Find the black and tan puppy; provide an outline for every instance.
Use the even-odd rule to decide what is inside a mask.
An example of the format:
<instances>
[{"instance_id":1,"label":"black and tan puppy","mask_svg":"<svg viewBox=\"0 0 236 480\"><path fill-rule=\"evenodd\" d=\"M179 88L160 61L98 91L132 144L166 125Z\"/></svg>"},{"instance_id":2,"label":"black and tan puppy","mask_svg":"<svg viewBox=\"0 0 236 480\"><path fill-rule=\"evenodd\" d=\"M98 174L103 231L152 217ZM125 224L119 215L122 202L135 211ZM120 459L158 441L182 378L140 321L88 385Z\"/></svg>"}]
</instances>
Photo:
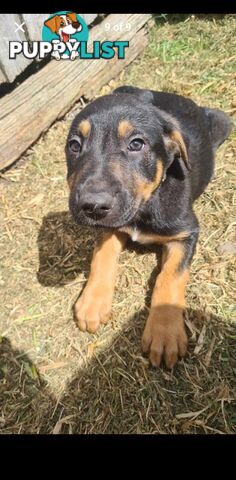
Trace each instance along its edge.
<instances>
[{"instance_id":1,"label":"black and tan puppy","mask_svg":"<svg viewBox=\"0 0 236 480\"><path fill-rule=\"evenodd\" d=\"M83 292L75 305L75 314L80 330L95 332L101 323L107 322L111 309L118 258L129 236L135 241L145 244L163 244L162 269L157 278L152 297L150 311L142 339L143 351L149 352L151 364L158 367L163 356L168 367L173 367L178 358L186 355L187 337L184 324L183 313L185 306L185 290L189 275L189 268L198 237L199 225L192 206L195 199L202 193L212 177L214 166L214 155L217 148L229 135L232 123L222 111L197 106L192 100L174 94L144 90L127 86L116 89L113 94L98 98L77 115L72 124L68 137L66 148L70 194L69 206L74 218L79 224L105 228L106 232L94 251L89 279Z\"/></svg>"}]
</instances>

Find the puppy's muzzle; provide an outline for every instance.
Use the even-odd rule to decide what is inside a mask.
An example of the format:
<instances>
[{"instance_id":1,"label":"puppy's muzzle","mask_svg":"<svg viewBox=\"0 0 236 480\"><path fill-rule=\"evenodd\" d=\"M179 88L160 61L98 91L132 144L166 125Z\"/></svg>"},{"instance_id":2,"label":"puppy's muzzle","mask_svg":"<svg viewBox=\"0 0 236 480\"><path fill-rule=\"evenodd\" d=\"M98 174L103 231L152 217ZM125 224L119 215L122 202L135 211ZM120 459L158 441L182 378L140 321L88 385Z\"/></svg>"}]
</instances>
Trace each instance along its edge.
<instances>
[{"instance_id":1,"label":"puppy's muzzle","mask_svg":"<svg viewBox=\"0 0 236 480\"><path fill-rule=\"evenodd\" d=\"M86 192L80 197L78 199L78 208L82 210L85 215L90 218L97 219L105 218L112 209L114 204L114 200L112 196L107 192L103 191L98 193Z\"/></svg>"}]
</instances>

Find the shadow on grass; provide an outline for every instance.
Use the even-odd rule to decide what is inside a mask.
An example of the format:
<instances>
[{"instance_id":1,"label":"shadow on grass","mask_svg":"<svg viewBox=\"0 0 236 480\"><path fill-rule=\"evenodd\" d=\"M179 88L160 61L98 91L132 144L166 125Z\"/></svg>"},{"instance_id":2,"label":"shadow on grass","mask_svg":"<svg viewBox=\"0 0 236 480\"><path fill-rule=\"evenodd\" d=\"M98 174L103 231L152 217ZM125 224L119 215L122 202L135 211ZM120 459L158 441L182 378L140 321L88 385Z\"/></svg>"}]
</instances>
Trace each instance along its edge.
<instances>
[{"instance_id":1,"label":"shadow on grass","mask_svg":"<svg viewBox=\"0 0 236 480\"><path fill-rule=\"evenodd\" d=\"M235 398L233 393L235 385L235 348L236 326L197 311L189 312L188 323L191 327L189 352L185 360L178 363L172 373L163 367L157 370L149 367L147 359L141 355L140 339L147 313L141 311L134 315L106 348L102 351L95 353L84 369L79 371L68 385L63 395L59 398L54 397L36 367L24 353L12 348L8 339L3 338L0 345L0 400L1 408L0 433L72 433L81 434L104 433L115 434L134 433L157 433L161 434L192 433L235 433ZM196 342L194 335L198 338L204 324L207 326L201 350L198 354L194 353Z\"/></svg>"},{"instance_id":2,"label":"shadow on grass","mask_svg":"<svg viewBox=\"0 0 236 480\"><path fill-rule=\"evenodd\" d=\"M39 269L37 273L38 281L45 286L57 286L59 287L68 283L75 279L81 273L88 274L94 243L97 236L96 231L86 228L78 226L74 221L69 212L58 212L51 213L44 217L38 236L39 264Z\"/></svg>"}]
</instances>

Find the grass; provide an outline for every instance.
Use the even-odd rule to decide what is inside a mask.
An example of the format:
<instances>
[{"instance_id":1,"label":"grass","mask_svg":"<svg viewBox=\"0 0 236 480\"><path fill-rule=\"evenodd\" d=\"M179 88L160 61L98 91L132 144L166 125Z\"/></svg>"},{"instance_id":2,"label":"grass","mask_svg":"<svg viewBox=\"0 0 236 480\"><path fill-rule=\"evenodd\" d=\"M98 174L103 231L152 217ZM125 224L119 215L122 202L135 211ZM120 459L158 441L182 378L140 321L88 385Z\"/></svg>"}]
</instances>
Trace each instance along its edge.
<instances>
[{"instance_id":1,"label":"grass","mask_svg":"<svg viewBox=\"0 0 236 480\"><path fill-rule=\"evenodd\" d=\"M190 281L187 294L188 304L186 319L190 343L188 356L171 373L164 368L157 370L149 368L147 359L141 355L140 340L147 316L151 293L157 269L156 252L133 245L121 255L119 272L111 322L94 335L80 333L73 322L71 307L84 285L88 274L95 233L75 225L68 212L68 193L65 178L64 144L70 123L75 114L83 105L79 102L64 119L55 123L11 170L0 177L0 218L3 226L0 233L0 278L1 300L0 329L0 431L6 433L236 433L235 384L236 362L234 345L236 337L235 310L235 261L228 242L235 248L235 165L236 135L234 131L217 153L215 177L194 207L201 224L200 241L192 264ZM149 35L149 43L144 52L117 78L102 88L98 95L110 92L114 88L123 84L170 91L189 96L200 104L224 109L233 119L236 109L235 75L236 71L235 36L236 19L232 16L170 16L158 18Z\"/></svg>"}]
</instances>

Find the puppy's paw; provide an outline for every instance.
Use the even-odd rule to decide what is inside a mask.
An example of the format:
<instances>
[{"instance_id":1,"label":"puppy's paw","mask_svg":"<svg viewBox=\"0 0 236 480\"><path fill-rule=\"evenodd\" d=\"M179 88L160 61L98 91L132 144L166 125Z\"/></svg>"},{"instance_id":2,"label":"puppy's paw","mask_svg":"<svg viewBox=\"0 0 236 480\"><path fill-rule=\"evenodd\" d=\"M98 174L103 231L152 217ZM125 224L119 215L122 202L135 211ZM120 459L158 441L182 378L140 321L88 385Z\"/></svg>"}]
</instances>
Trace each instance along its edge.
<instances>
[{"instance_id":1,"label":"puppy's paw","mask_svg":"<svg viewBox=\"0 0 236 480\"><path fill-rule=\"evenodd\" d=\"M76 321L80 330L83 331L87 331L91 333L95 333L99 327L101 323L105 325L109 319L111 311L111 296L106 292L98 294L85 288L85 289L81 296L75 304L74 307L74 313Z\"/></svg>"},{"instance_id":2,"label":"puppy's paw","mask_svg":"<svg viewBox=\"0 0 236 480\"><path fill-rule=\"evenodd\" d=\"M76 51L72 51L71 54L70 58L71 60L75 60L78 55L78 52Z\"/></svg>"},{"instance_id":3,"label":"puppy's paw","mask_svg":"<svg viewBox=\"0 0 236 480\"><path fill-rule=\"evenodd\" d=\"M54 57L58 62L60 59L60 53L58 51L54 51L56 52L53 52L51 56Z\"/></svg>"},{"instance_id":4,"label":"puppy's paw","mask_svg":"<svg viewBox=\"0 0 236 480\"><path fill-rule=\"evenodd\" d=\"M186 355L188 342L184 324L183 315L183 311L177 307L171 306L158 306L151 309L144 331L142 338L142 348L145 353L149 353L149 357L151 364L155 367L159 367L163 357L168 368L173 368L179 357L182 357Z\"/></svg>"}]
</instances>

